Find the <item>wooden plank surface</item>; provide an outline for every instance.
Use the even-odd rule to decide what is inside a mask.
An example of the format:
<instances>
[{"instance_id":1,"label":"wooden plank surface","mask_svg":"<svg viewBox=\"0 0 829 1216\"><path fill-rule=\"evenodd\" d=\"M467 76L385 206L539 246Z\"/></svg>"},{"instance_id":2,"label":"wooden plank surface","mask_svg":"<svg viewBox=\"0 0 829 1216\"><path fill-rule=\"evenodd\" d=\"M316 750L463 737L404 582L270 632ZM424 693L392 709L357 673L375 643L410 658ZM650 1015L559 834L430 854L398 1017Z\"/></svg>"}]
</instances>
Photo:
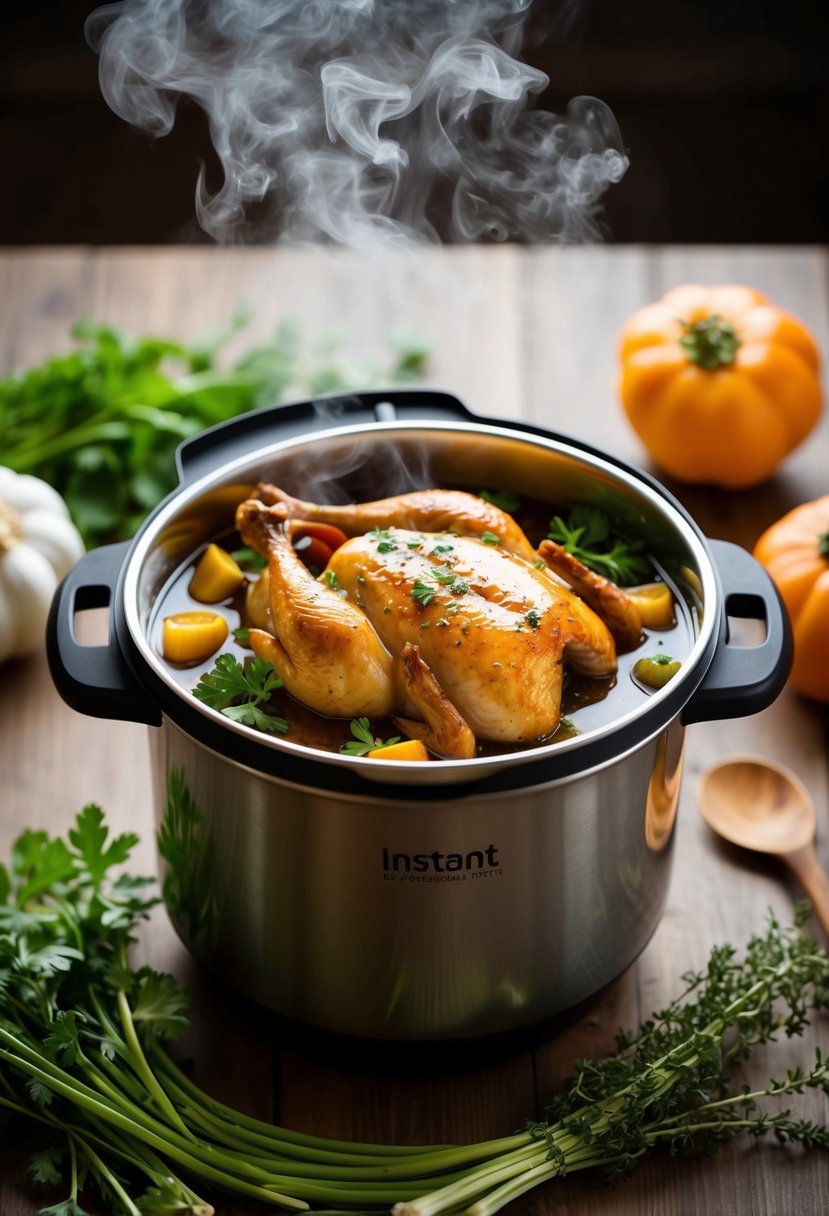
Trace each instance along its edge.
<instances>
[{"instance_id":1,"label":"wooden plank surface","mask_svg":"<svg viewBox=\"0 0 829 1216\"><path fill-rule=\"evenodd\" d=\"M628 312L681 281L750 282L804 317L829 352L826 255L813 249L616 249L455 249L375 261L326 253L215 249L10 251L0 257L0 361L3 371L28 366L69 347L68 326L80 316L94 316L138 334L151 331L188 338L223 324L236 299L250 300L255 318L237 346L266 335L282 317L297 317L311 342L337 327L350 353L383 363L387 334L399 329L420 332L433 346L428 382L455 392L480 413L522 419L576 436L648 469L647 459L615 400L615 346L619 328ZM787 690L772 708L752 718L690 728L671 893L662 923L638 963L559 1032L475 1054L358 1052L283 1033L268 1016L241 1005L211 982L186 955L160 912L142 936L141 951L150 962L174 970L195 992L193 1026L185 1047L198 1080L225 1100L298 1128L338 1136L419 1141L463 1140L507 1133L536 1116L578 1057L611 1050L618 1027L631 1027L675 993L679 972L702 965L714 941L741 943L761 925L768 905L787 918L796 889L775 864L754 861L715 842L697 814L695 790L702 770L719 757L744 749L772 755L797 769L818 805L820 856L829 865L826 712ZM142 727L83 718L65 707L54 692L42 656L5 665L0 690L0 855L25 825L64 831L75 811L88 800L102 803L115 830L132 828L143 838L135 869L154 870L146 733ZM512 1205L516 1215L675 1216L719 1210L749 1216L786 1212L822 1216L829 1187L827 1158L753 1143L735 1145L703 1163L650 1158L620 1191L608 1192L585 1179L558 1180ZM750 546L764 526L789 506L827 491L829 419L768 485L741 495L669 485L708 533ZM11 1145L0 1160L0 1215L31 1216L41 1203L24 1182L20 1145ZM223 1198L216 1208L226 1216L253 1216L256 1205ZM815 1118L827 1119L826 1099L808 1094L797 1105ZM829 1035L825 1018L804 1040L801 1055ZM748 1079L766 1079L760 1061Z\"/></svg>"}]
</instances>

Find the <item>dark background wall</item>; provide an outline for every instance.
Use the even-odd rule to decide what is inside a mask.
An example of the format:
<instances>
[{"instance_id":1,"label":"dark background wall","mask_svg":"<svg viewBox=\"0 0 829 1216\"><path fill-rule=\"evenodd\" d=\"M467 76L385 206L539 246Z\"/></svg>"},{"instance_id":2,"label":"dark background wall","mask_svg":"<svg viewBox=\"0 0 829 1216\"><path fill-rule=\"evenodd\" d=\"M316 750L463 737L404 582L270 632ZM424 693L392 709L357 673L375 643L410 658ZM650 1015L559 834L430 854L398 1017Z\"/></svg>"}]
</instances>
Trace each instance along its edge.
<instances>
[{"instance_id":1,"label":"dark background wall","mask_svg":"<svg viewBox=\"0 0 829 1216\"><path fill-rule=\"evenodd\" d=\"M606 197L606 239L622 242L823 242L829 240L829 82L827 0L585 0L557 5L535 0L523 58L548 73L552 84L538 105L561 112L571 96L584 93L604 99L616 115L631 162L627 175ZM182 102L173 134L159 141L129 127L109 111L98 90L97 58L84 41L83 24L95 1L47 0L24 9L3 5L3 64L0 74L0 156L5 184L0 194L0 240L4 243L126 243L204 241L193 215L193 196L199 164L215 165L203 114L193 103Z\"/></svg>"}]
</instances>

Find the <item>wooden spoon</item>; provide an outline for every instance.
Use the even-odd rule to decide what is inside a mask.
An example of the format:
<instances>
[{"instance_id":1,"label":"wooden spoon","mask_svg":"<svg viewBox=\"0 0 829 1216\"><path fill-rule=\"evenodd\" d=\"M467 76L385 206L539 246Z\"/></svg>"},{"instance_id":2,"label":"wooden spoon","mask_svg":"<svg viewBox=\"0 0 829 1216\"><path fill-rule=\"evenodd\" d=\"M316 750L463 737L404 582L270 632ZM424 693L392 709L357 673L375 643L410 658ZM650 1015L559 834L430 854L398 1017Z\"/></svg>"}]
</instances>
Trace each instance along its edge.
<instances>
[{"instance_id":1,"label":"wooden spoon","mask_svg":"<svg viewBox=\"0 0 829 1216\"><path fill-rule=\"evenodd\" d=\"M818 858L814 845L816 814L811 797L799 778L782 766L763 758L752 756L736 756L711 768L703 775L698 792L701 811L708 825L723 838L741 847L780 857L796 876L811 902L813 913L829 941L829 879Z\"/></svg>"}]
</instances>

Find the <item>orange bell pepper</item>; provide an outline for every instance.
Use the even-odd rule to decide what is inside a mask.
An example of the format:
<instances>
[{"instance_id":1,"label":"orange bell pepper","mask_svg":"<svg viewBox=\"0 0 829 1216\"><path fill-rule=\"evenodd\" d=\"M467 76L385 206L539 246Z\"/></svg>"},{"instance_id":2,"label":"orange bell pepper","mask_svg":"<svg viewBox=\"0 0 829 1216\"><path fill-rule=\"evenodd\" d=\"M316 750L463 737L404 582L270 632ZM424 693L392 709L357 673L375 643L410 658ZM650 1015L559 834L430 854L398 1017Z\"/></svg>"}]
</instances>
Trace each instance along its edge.
<instances>
[{"instance_id":1,"label":"orange bell pepper","mask_svg":"<svg viewBox=\"0 0 829 1216\"><path fill-rule=\"evenodd\" d=\"M676 480L742 489L768 479L786 456L811 432L821 413L820 356L814 339L801 321L774 305L760 292L748 287L687 285L668 292L661 300L638 311L628 320L621 334L619 392L626 414L654 462Z\"/></svg>"},{"instance_id":2,"label":"orange bell pepper","mask_svg":"<svg viewBox=\"0 0 829 1216\"><path fill-rule=\"evenodd\" d=\"M823 702L829 702L829 494L792 510L766 530L755 545L754 555L775 581L792 621L795 653L790 682L802 694Z\"/></svg>"}]
</instances>

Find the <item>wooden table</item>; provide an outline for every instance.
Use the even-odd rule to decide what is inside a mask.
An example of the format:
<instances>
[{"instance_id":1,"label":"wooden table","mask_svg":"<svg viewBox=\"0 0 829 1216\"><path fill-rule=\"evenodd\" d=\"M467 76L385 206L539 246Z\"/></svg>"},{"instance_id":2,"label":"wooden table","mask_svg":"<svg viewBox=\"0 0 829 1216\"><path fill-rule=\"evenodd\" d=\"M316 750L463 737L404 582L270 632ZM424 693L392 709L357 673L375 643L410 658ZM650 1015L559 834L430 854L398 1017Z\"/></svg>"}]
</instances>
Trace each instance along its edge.
<instances>
[{"instance_id":1,"label":"wooden table","mask_svg":"<svg viewBox=\"0 0 829 1216\"><path fill-rule=\"evenodd\" d=\"M567 249L468 248L407 256L392 264L338 254L204 249L34 250L7 252L0 260L0 368L26 367L69 347L69 324L90 315L138 334L150 331L189 338L223 322L240 296L255 304L255 320L239 345L267 334L281 317L296 317L310 339L336 327L346 335L348 350L383 361L386 333L402 327L422 333L433 345L428 381L456 392L481 413L520 418L573 434L647 468L646 457L622 415L614 390L615 335L628 312L683 281L748 282L808 321L824 351L829 352L826 254L809 248L617 248ZM215 988L186 956L161 912L147 928L140 947L148 960L172 970L195 991L193 1025L188 1042L196 1080L230 1102L295 1128L348 1139L442 1142L502 1136L537 1116L578 1056L608 1052L619 1027L631 1028L677 993L679 973L703 965L714 942L740 944L762 926L768 906L787 919L796 891L778 865L753 860L717 843L702 822L695 803L698 777L710 763L732 752L751 750L782 760L797 770L817 801L821 858L829 865L826 712L787 689L772 708L753 718L690 728L671 897L659 929L637 963L562 1033L502 1050L411 1060L275 1038L273 1023ZM5 665L0 684L0 855L6 859L12 838L26 825L64 832L76 810L90 800L103 805L115 830L136 829L143 841L134 859L136 872L153 873L154 863L145 728L84 718L67 709L53 690L43 656ZM828 1157L751 1141L732 1145L713 1159L688 1161L652 1156L618 1192L581 1178L558 1180L513 1205L513 1212L677 1216L706 1213L825 1215L829 1188ZM707 533L751 546L761 530L786 509L829 490L829 416L772 482L738 495L671 485ZM43 1201L28 1190L19 1147L6 1150L0 1180L1 1216L31 1216ZM786 1048L752 1064L747 1079L762 1081L781 1067ZM829 1103L813 1093L796 1102L808 1117L827 1120ZM815 1042L829 1042L829 1024L824 1017L795 1053L806 1061ZM216 1209L226 1216L253 1214L255 1205L220 1197Z\"/></svg>"}]
</instances>

